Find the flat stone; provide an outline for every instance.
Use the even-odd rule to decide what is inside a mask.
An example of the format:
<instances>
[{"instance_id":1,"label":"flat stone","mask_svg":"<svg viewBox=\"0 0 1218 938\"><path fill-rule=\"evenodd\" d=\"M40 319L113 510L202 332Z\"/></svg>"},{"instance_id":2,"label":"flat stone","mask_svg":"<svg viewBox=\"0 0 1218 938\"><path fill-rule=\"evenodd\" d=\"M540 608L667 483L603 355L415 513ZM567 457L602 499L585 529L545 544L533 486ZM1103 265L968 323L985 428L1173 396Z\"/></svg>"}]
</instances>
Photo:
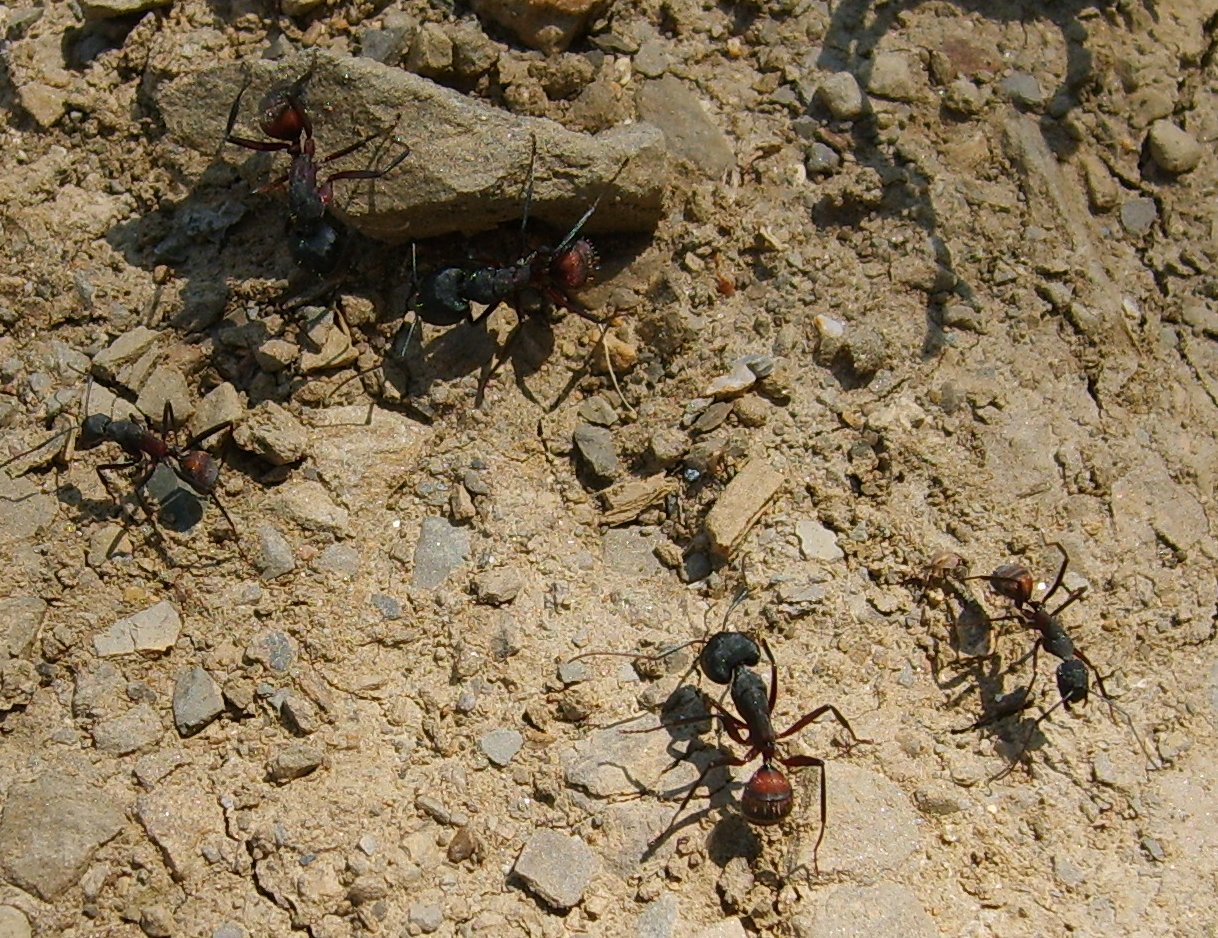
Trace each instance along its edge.
<instances>
[{"instance_id":1,"label":"flat stone","mask_svg":"<svg viewBox=\"0 0 1218 938\"><path fill-rule=\"evenodd\" d=\"M29 920L22 911L12 906L4 905L0 907L0 938L31 938L32 932Z\"/></svg>"},{"instance_id":2,"label":"flat stone","mask_svg":"<svg viewBox=\"0 0 1218 938\"><path fill-rule=\"evenodd\" d=\"M156 426L160 428L166 404L171 406L175 429L184 425L195 411L190 396L190 390L185 377L180 370L168 365L162 365L155 368L141 386L136 403L137 408Z\"/></svg>"},{"instance_id":3,"label":"flat stone","mask_svg":"<svg viewBox=\"0 0 1218 938\"><path fill-rule=\"evenodd\" d=\"M48 607L46 602L39 597L27 595L0 599L0 657L23 657L27 655L42 626Z\"/></svg>"},{"instance_id":4,"label":"flat stone","mask_svg":"<svg viewBox=\"0 0 1218 938\"><path fill-rule=\"evenodd\" d=\"M849 938L856 935L897 936L904 938L935 938L940 932L916 895L908 889L894 884L842 885L831 888L825 895L816 914L800 914L793 923L795 935L799 938Z\"/></svg>"},{"instance_id":5,"label":"flat stone","mask_svg":"<svg viewBox=\"0 0 1218 938\"><path fill-rule=\"evenodd\" d=\"M836 535L816 520L803 520L796 523L796 532L800 545L801 556L805 559L826 562L835 562L844 558L844 553L838 545Z\"/></svg>"},{"instance_id":6,"label":"flat stone","mask_svg":"<svg viewBox=\"0 0 1218 938\"><path fill-rule=\"evenodd\" d=\"M100 19L125 16L171 5L172 0L81 0L80 5L82 11L88 19Z\"/></svg>"},{"instance_id":7,"label":"flat stone","mask_svg":"<svg viewBox=\"0 0 1218 938\"><path fill-rule=\"evenodd\" d=\"M175 608L167 601L163 601L117 622L107 630L94 636L94 648L98 657L110 657L135 653L147 654L164 652L173 647L177 640L182 626L181 618Z\"/></svg>"},{"instance_id":8,"label":"flat stone","mask_svg":"<svg viewBox=\"0 0 1218 938\"><path fill-rule=\"evenodd\" d=\"M178 778L137 799L135 813L147 836L158 848L175 882L196 883L205 880L209 873L209 868L200 847L207 842L224 842L227 836L223 811L216 797L199 797L198 782L186 772Z\"/></svg>"},{"instance_id":9,"label":"flat stone","mask_svg":"<svg viewBox=\"0 0 1218 938\"><path fill-rule=\"evenodd\" d=\"M592 199L603 196L600 211L589 221L590 230L650 231L663 214L663 193L668 175L664 136L658 128L640 123L615 127L594 136L567 130L552 121L522 117L397 67L313 48L274 61L255 58L193 71L154 87L154 103L172 138L212 157L223 134L233 96L248 68L251 83L244 100L256 102L272 85L290 82L310 72L306 91L311 101L344 101L326 114L327 139L345 142L376 133L394 141L383 156L386 162L405 145L411 154L387 176L375 182L375 198L366 198L364 188L350 184L342 201L342 222L377 240L402 241L450 233L488 230L522 217L521 185L536 138L538 167L529 216L564 231L586 211ZM237 132L254 133L255 108L251 102L240 116ZM235 160L242 151L230 147L228 153ZM402 113L414 115L410 121L397 120Z\"/></svg>"},{"instance_id":10,"label":"flat stone","mask_svg":"<svg viewBox=\"0 0 1218 938\"><path fill-rule=\"evenodd\" d=\"M906 102L916 99L920 82L914 77L922 72L919 64L906 53L896 52L881 52L874 56L867 86L869 93L877 97Z\"/></svg>"},{"instance_id":11,"label":"flat stone","mask_svg":"<svg viewBox=\"0 0 1218 938\"><path fill-rule=\"evenodd\" d=\"M920 850L921 838L915 809L904 792L884 776L858 767L839 759L829 759L825 771L829 809L825 837L819 855L821 876L831 877L836 874L862 878L877 876L898 869L915 850ZM794 811L805 811L810 818L815 814L815 779L806 789L809 793L806 801L796 804ZM811 865L814 838L801 847L800 861Z\"/></svg>"},{"instance_id":12,"label":"flat stone","mask_svg":"<svg viewBox=\"0 0 1218 938\"><path fill-rule=\"evenodd\" d=\"M590 424L603 427L611 427L618 423L619 417L612 405L603 397L599 395L594 395L581 403L578 409L578 415L581 420Z\"/></svg>"},{"instance_id":13,"label":"flat stone","mask_svg":"<svg viewBox=\"0 0 1218 938\"><path fill-rule=\"evenodd\" d=\"M314 568L320 571L350 578L358 574L360 563L360 556L358 550L345 544L333 544L326 547L318 556L313 564Z\"/></svg>"},{"instance_id":14,"label":"flat stone","mask_svg":"<svg viewBox=\"0 0 1218 938\"><path fill-rule=\"evenodd\" d=\"M705 529L713 552L722 559L730 559L785 482L783 475L775 470L763 458L754 458L747 463L730 482L706 516Z\"/></svg>"},{"instance_id":15,"label":"flat stone","mask_svg":"<svg viewBox=\"0 0 1218 938\"><path fill-rule=\"evenodd\" d=\"M264 371L272 374L277 373L288 367L300 357L300 348L295 343L279 338L269 338L254 349L255 360L260 368Z\"/></svg>"},{"instance_id":16,"label":"flat stone","mask_svg":"<svg viewBox=\"0 0 1218 938\"><path fill-rule=\"evenodd\" d=\"M502 767L508 765L523 745L523 737L518 731L508 728L499 728L483 735L479 741L479 747L483 753L495 766Z\"/></svg>"},{"instance_id":17,"label":"flat stone","mask_svg":"<svg viewBox=\"0 0 1218 938\"><path fill-rule=\"evenodd\" d=\"M1000 87L1003 93L1014 103L1030 108L1039 108L1044 105L1046 99L1045 94L1039 82L1035 76L1024 72L1015 72L1001 80Z\"/></svg>"},{"instance_id":18,"label":"flat stone","mask_svg":"<svg viewBox=\"0 0 1218 938\"><path fill-rule=\"evenodd\" d=\"M602 555L605 562L612 570L633 577L645 577L657 574L663 569L654 552L662 537L655 528L626 527L609 529L602 535Z\"/></svg>"},{"instance_id":19,"label":"flat stone","mask_svg":"<svg viewBox=\"0 0 1218 938\"><path fill-rule=\"evenodd\" d=\"M292 734L299 736L307 736L317 731L321 726L317 708L306 698L294 691L285 689L277 692L268 701L278 714L281 722Z\"/></svg>"},{"instance_id":20,"label":"flat stone","mask_svg":"<svg viewBox=\"0 0 1218 938\"><path fill-rule=\"evenodd\" d=\"M298 744L289 746L275 754L268 764L267 776L272 782L283 783L309 775L325 764L324 753L322 749L311 744Z\"/></svg>"},{"instance_id":21,"label":"flat stone","mask_svg":"<svg viewBox=\"0 0 1218 938\"><path fill-rule=\"evenodd\" d=\"M117 338L106 348L96 354L92 362L92 371L95 376L108 381L114 381L120 368L133 362L150 349L159 338L159 333L142 326L137 326Z\"/></svg>"},{"instance_id":22,"label":"flat stone","mask_svg":"<svg viewBox=\"0 0 1218 938\"><path fill-rule=\"evenodd\" d=\"M528 890L556 909L569 909L578 904L598 866L596 855L581 839L553 830L545 829L535 832L526 844L513 868L514 875L521 880Z\"/></svg>"},{"instance_id":23,"label":"flat stone","mask_svg":"<svg viewBox=\"0 0 1218 938\"><path fill-rule=\"evenodd\" d=\"M666 892L657 899L648 904L639 916L636 927L636 935L640 938L670 938L675 934L679 916L679 899L671 892Z\"/></svg>"},{"instance_id":24,"label":"flat stone","mask_svg":"<svg viewBox=\"0 0 1218 938\"><path fill-rule=\"evenodd\" d=\"M92 728L91 733L96 749L114 755L125 755L149 748L159 741L163 732L161 720L155 709L149 703L142 703L118 717L100 722Z\"/></svg>"},{"instance_id":25,"label":"flat stone","mask_svg":"<svg viewBox=\"0 0 1218 938\"><path fill-rule=\"evenodd\" d=\"M708 177L717 178L735 165L735 154L728 139L720 128L713 122L697 96L679 79L669 74L660 78L644 82L638 91L638 106L641 119L661 128L667 148L673 154L692 163Z\"/></svg>"},{"instance_id":26,"label":"flat stone","mask_svg":"<svg viewBox=\"0 0 1218 938\"><path fill-rule=\"evenodd\" d=\"M134 546L129 531L120 524L108 523L100 526L90 534L86 561L91 568L98 569L108 562L117 558L130 558L133 554Z\"/></svg>"},{"instance_id":27,"label":"flat stone","mask_svg":"<svg viewBox=\"0 0 1218 938\"><path fill-rule=\"evenodd\" d=\"M592 483L598 487L602 487L611 483L621 473L621 467L618 457L612 432L606 428L584 423L577 426L572 434L572 441L581 464L589 475Z\"/></svg>"},{"instance_id":28,"label":"flat stone","mask_svg":"<svg viewBox=\"0 0 1218 938\"><path fill-rule=\"evenodd\" d=\"M862 90L856 77L851 72L837 72L826 77L817 88L815 97L829 112L836 120L851 121L861 116L864 110L864 100Z\"/></svg>"},{"instance_id":29,"label":"flat stone","mask_svg":"<svg viewBox=\"0 0 1218 938\"><path fill-rule=\"evenodd\" d=\"M1155 223L1158 217L1158 210L1154 199L1150 197L1136 197L1126 201L1120 208L1120 218L1122 225L1129 233L1140 236L1148 233Z\"/></svg>"},{"instance_id":30,"label":"flat stone","mask_svg":"<svg viewBox=\"0 0 1218 938\"><path fill-rule=\"evenodd\" d=\"M115 798L66 773L51 772L31 782L17 782L9 788L0 827L0 865L10 882L49 903L76 883L84 873L97 849L120 833L125 825L125 812Z\"/></svg>"},{"instance_id":31,"label":"flat stone","mask_svg":"<svg viewBox=\"0 0 1218 938\"><path fill-rule=\"evenodd\" d=\"M175 723L180 735L184 737L192 736L202 730L223 712L224 705L220 687L207 671L200 667L194 667L178 675L173 694L173 710Z\"/></svg>"},{"instance_id":32,"label":"flat stone","mask_svg":"<svg viewBox=\"0 0 1218 938\"><path fill-rule=\"evenodd\" d=\"M649 508L662 502L669 495L674 493L678 487L676 480L658 473L645 479L631 479L622 481L599 493L603 508L600 521L607 526L628 524Z\"/></svg>"},{"instance_id":33,"label":"flat stone","mask_svg":"<svg viewBox=\"0 0 1218 938\"><path fill-rule=\"evenodd\" d=\"M308 435L306 429L295 416L273 401L263 401L247 414L245 418L234 430L233 439L239 447L258 456L273 465L287 465L299 461L306 455L308 448Z\"/></svg>"},{"instance_id":34,"label":"flat stone","mask_svg":"<svg viewBox=\"0 0 1218 938\"><path fill-rule=\"evenodd\" d=\"M840 155L832 148L821 142L817 141L810 144L805 153L805 166L808 176L831 175L837 172L842 162Z\"/></svg>"},{"instance_id":35,"label":"flat stone","mask_svg":"<svg viewBox=\"0 0 1218 938\"><path fill-rule=\"evenodd\" d=\"M298 656L296 642L284 632L272 629L259 634L243 652L243 662L250 664L260 664L271 671L282 674L288 673Z\"/></svg>"},{"instance_id":36,"label":"flat stone","mask_svg":"<svg viewBox=\"0 0 1218 938\"><path fill-rule=\"evenodd\" d=\"M225 380L223 384L216 385L199 403L186 426L192 436L225 423L236 424L245 410L245 403L241 401L241 393Z\"/></svg>"},{"instance_id":37,"label":"flat stone","mask_svg":"<svg viewBox=\"0 0 1218 938\"><path fill-rule=\"evenodd\" d=\"M430 516L423 519L418 540L414 554L411 578L412 585L426 589L439 588L451 573L466 562L470 553L470 536L467 530L453 525L447 520L440 517Z\"/></svg>"},{"instance_id":38,"label":"flat stone","mask_svg":"<svg viewBox=\"0 0 1218 938\"><path fill-rule=\"evenodd\" d=\"M371 603L381 614L384 619L388 621L394 621L402 618L403 611L401 603L395 598L386 594L378 594L371 595Z\"/></svg>"},{"instance_id":39,"label":"flat stone","mask_svg":"<svg viewBox=\"0 0 1218 938\"><path fill-rule=\"evenodd\" d=\"M1195 137L1168 120L1157 120L1151 125L1148 137L1148 147L1150 155L1156 165L1165 171L1174 174L1186 173L1196 168L1204 154L1204 149Z\"/></svg>"},{"instance_id":40,"label":"flat stone","mask_svg":"<svg viewBox=\"0 0 1218 938\"><path fill-rule=\"evenodd\" d=\"M270 501L270 510L307 530L319 531L337 535L345 533L348 527L349 513L333 501L329 493L321 483L306 478L286 483L280 487Z\"/></svg>"}]
</instances>

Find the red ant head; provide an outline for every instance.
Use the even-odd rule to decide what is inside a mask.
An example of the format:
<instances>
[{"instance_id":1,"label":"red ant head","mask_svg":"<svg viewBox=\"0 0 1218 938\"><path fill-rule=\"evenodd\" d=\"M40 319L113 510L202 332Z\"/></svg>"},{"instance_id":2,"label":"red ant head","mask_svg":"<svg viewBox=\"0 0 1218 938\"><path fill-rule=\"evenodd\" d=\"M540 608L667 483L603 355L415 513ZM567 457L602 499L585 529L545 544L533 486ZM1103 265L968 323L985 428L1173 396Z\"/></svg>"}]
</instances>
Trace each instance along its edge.
<instances>
[{"instance_id":1,"label":"red ant head","mask_svg":"<svg viewBox=\"0 0 1218 938\"><path fill-rule=\"evenodd\" d=\"M203 451L191 451L182 456L179 462L181 473L185 481L193 488L201 494L211 494L217 484L219 473L219 467L216 461L207 453Z\"/></svg>"},{"instance_id":2,"label":"red ant head","mask_svg":"<svg viewBox=\"0 0 1218 938\"><path fill-rule=\"evenodd\" d=\"M789 815L793 806L793 791L789 781L781 771L769 764L763 764L746 783L741 798L742 813L749 822L761 826L778 824Z\"/></svg>"},{"instance_id":3,"label":"red ant head","mask_svg":"<svg viewBox=\"0 0 1218 938\"><path fill-rule=\"evenodd\" d=\"M583 286L592 278L599 262L595 249L591 243L582 239L577 241L569 248L555 255L550 262L550 275L559 287L566 290L577 289Z\"/></svg>"},{"instance_id":4,"label":"red ant head","mask_svg":"<svg viewBox=\"0 0 1218 938\"><path fill-rule=\"evenodd\" d=\"M261 101L262 113L259 126L266 135L275 139L287 141L298 141L302 134L307 134L310 129L308 120L302 104L297 96L295 86L289 88L272 89Z\"/></svg>"},{"instance_id":5,"label":"red ant head","mask_svg":"<svg viewBox=\"0 0 1218 938\"><path fill-rule=\"evenodd\" d=\"M1011 563L998 566L992 573L988 579L992 589L1000 595L1013 601L1017 606L1021 606L1030 601L1035 587L1034 581L1030 571L1024 565Z\"/></svg>"}]
</instances>

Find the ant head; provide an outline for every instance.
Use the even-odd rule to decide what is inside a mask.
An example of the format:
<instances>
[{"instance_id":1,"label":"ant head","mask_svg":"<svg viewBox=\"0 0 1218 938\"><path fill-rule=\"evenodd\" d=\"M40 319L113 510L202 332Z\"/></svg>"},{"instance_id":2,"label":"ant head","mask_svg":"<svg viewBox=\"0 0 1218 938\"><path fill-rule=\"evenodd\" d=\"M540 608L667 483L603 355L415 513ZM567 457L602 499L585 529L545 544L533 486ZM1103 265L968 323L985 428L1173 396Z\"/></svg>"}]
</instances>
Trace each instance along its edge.
<instances>
[{"instance_id":1,"label":"ant head","mask_svg":"<svg viewBox=\"0 0 1218 938\"><path fill-rule=\"evenodd\" d=\"M1056 682L1062 703L1068 710L1071 704L1086 704L1089 690L1089 678L1087 668L1083 662L1076 658L1068 658L1059 665L1056 671Z\"/></svg>"},{"instance_id":2,"label":"ant head","mask_svg":"<svg viewBox=\"0 0 1218 938\"><path fill-rule=\"evenodd\" d=\"M749 822L762 826L777 824L786 818L791 812L793 805L793 788L784 773L767 762L761 766L746 783L741 798L742 813Z\"/></svg>"},{"instance_id":3,"label":"ant head","mask_svg":"<svg viewBox=\"0 0 1218 938\"><path fill-rule=\"evenodd\" d=\"M1034 578L1028 568L1020 564L1011 563L998 566L988 578L991 588L1000 595L1011 600L1019 607L1030 601L1035 588Z\"/></svg>"},{"instance_id":4,"label":"ant head","mask_svg":"<svg viewBox=\"0 0 1218 938\"><path fill-rule=\"evenodd\" d=\"M557 285L564 289L577 289L585 285L592 277L599 263L599 259L594 247L589 241L580 239L564 250L557 251L550 261L549 268L550 275Z\"/></svg>"},{"instance_id":5,"label":"ant head","mask_svg":"<svg viewBox=\"0 0 1218 938\"><path fill-rule=\"evenodd\" d=\"M327 221L304 229L298 228L293 232L292 254L297 264L316 274L323 276L332 273L337 266L341 255L342 239L339 229Z\"/></svg>"},{"instance_id":6,"label":"ant head","mask_svg":"<svg viewBox=\"0 0 1218 938\"><path fill-rule=\"evenodd\" d=\"M179 461L180 475L188 484L198 492L205 495L212 493L217 483L219 474L219 466L214 458L204 451L191 451L182 456Z\"/></svg>"},{"instance_id":7,"label":"ant head","mask_svg":"<svg viewBox=\"0 0 1218 938\"><path fill-rule=\"evenodd\" d=\"M96 413L89 416L82 422L77 443L77 447L84 450L94 448L106 440L107 430L112 421L107 414Z\"/></svg>"},{"instance_id":8,"label":"ant head","mask_svg":"<svg viewBox=\"0 0 1218 938\"><path fill-rule=\"evenodd\" d=\"M700 663L703 671L710 680L722 685L730 684L737 668L755 666L760 663L761 653L759 645L750 635L741 632L723 631L711 636L706 642L700 655Z\"/></svg>"}]
</instances>

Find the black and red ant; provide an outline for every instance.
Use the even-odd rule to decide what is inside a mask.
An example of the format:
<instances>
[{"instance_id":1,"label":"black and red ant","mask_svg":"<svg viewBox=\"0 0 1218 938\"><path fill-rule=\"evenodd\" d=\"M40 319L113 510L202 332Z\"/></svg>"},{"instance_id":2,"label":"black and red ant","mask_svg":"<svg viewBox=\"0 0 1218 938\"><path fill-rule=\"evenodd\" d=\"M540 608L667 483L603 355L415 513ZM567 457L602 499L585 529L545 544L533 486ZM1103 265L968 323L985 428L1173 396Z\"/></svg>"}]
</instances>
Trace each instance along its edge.
<instances>
[{"instance_id":1,"label":"black and red ant","mask_svg":"<svg viewBox=\"0 0 1218 938\"><path fill-rule=\"evenodd\" d=\"M1062 553L1062 561L1052 585L1039 599L1033 598L1035 587L1034 577L1026 566L1016 563L1000 564L991 574L965 578L986 580L993 591L1012 602L1015 611L990 621L1014 620L1039 633L1031 652L1032 677L1013 709L1008 707L969 726L952 732L960 733L984 727L1031 706L1031 690L1037 676L1038 655L1042 649L1060 660L1055 677L1059 700L1035 720L1009 765L991 780L1004 777L1010 772L1028 746L1037 727L1060 707L1070 711L1073 706L1087 704L1090 690L1089 672L1094 673L1098 691L1112 710L1121 712L1147 758L1153 763L1128 715L1115 704L1104 683L1104 679L1091 661L1073 642L1060 620L1061 613L1086 594L1087 585L1067 591L1065 600L1052 610L1048 608L1049 601L1061 587L1069 562L1068 552L1059 542L1047 543Z\"/></svg>"},{"instance_id":2,"label":"black and red ant","mask_svg":"<svg viewBox=\"0 0 1218 938\"><path fill-rule=\"evenodd\" d=\"M525 289L541 293L557 309L566 309L594 322L600 322L570 295L587 285L595 274L599 260L593 244L579 235L598 207L605 194L628 164L628 160L619 167L602 192L556 247L538 247L505 267L488 266L472 269L456 266L445 267L426 276L420 284L414 309L419 319L433 325L445 327L473 321L473 302L491 307L520 295ZM523 243L532 198L537 142L533 136L521 231Z\"/></svg>"},{"instance_id":3,"label":"black and red ant","mask_svg":"<svg viewBox=\"0 0 1218 938\"><path fill-rule=\"evenodd\" d=\"M779 756L778 743L797 734L828 712L848 731L852 744L871 742L857 737L847 719L831 704L822 705L802 716L784 731L777 733L771 720L777 700L777 664L767 641L745 633L724 630L704 639L698 662L704 674L717 684L729 686L729 693L739 717L705 693L701 694L704 706L716 716L731 739L749 750L742 756L725 755L706 766L684 796L661 839L674 825L708 775L715 769L727 766L745 766L760 756L762 764L745 783L740 800L741 814L751 823L763 827L779 824L793 812L794 792L789 779L779 766L791 769L812 766L820 768L819 787L820 828L812 853L813 872L818 873L817 857L827 822L827 794L824 759L812 756ZM628 730L639 734L704 720L705 716L696 716L641 730ZM770 662L770 688L751 667L760 663L762 652ZM639 660L658 660L692 643L687 643L655 656L631 656ZM577 658L599 655L629 655L615 652L589 652ZM728 613L743 600L743 593L735 599ZM670 769L685 759L684 755L671 764Z\"/></svg>"},{"instance_id":4,"label":"black and red ant","mask_svg":"<svg viewBox=\"0 0 1218 938\"><path fill-rule=\"evenodd\" d=\"M297 263L319 275L332 273L341 257L342 231L329 212L335 181L350 179L378 179L390 172L410 154L408 147L383 169L350 170L337 172L318 182L318 167L356 151L380 135L373 134L317 160L312 123L304 104L304 87L314 70L311 64L303 76L288 84L274 87L262 98L259 128L271 139L259 140L233 134L242 98L250 82L249 76L231 107L225 131L224 142L263 152L285 151L291 158L289 172L264 188L270 189L286 182L293 257Z\"/></svg>"},{"instance_id":5,"label":"black and red ant","mask_svg":"<svg viewBox=\"0 0 1218 938\"><path fill-rule=\"evenodd\" d=\"M74 445L76 449L87 451L106 443L116 443L128 457L126 461L106 463L96 466L96 473L111 497L120 498L112 486L110 473L143 466L146 459L148 467L134 484L133 488L149 518L154 517L143 490L159 465L166 465L176 477L200 495L210 499L221 512L239 543L238 531L234 521L216 493L219 476L219 465L215 458L199 447L204 441L231 428L233 421L225 421L196 434L180 447L175 444L175 423L172 404L167 400L164 405L161 433L132 419L115 419L103 413L89 414L81 422ZM4 466L48 444L47 440L37 446L11 457L0 465ZM92 378L86 385L84 408L87 414ZM60 436L71 431L65 430L51 437Z\"/></svg>"}]
</instances>

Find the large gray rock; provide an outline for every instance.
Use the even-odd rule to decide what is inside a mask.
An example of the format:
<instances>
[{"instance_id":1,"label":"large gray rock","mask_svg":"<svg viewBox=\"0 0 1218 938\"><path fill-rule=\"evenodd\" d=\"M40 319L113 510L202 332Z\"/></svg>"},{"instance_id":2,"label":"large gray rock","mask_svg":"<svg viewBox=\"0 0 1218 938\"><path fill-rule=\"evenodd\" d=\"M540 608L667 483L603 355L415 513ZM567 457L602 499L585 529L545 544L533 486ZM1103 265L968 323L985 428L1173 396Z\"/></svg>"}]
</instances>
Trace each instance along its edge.
<instances>
[{"instance_id":1,"label":"large gray rock","mask_svg":"<svg viewBox=\"0 0 1218 938\"><path fill-rule=\"evenodd\" d=\"M31 782L14 784L9 790L0 827L0 864L8 881L50 903L79 880L97 849L120 832L125 822L124 812L111 797L82 781L55 771Z\"/></svg>"},{"instance_id":2,"label":"large gray rock","mask_svg":"<svg viewBox=\"0 0 1218 938\"><path fill-rule=\"evenodd\" d=\"M638 124L616 128L594 137L571 132L551 121L517 116L483 104L422 77L363 58L340 57L321 52L281 60L248 62L252 81L243 101L237 133L256 136L256 103L271 85L293 81L314 65L306 89L321 153L338 149L377 131L386 136L334 166L345 169L388 164L407 144L411 156L374 185L376 198L369 204L367 183L345 183L354 199L339 199L345 221L369 236L392 241L487 229L521 217L533 137L538 141L531 215L560 229L570 226L600 196L604 201L588 226L590 230L647 231L659 220L666 174L663 135L656 127ZM242 64L233 63L175 79L154 88L154 99L172 136L207 154L216 153L233 99L243 83ZM243 162L250 153L232 145L224 158ZM630 163L611 185L610 180L629 156ZM286 168L286 157L278 156L276 173Z\"/></svg>"}]
</instances>

